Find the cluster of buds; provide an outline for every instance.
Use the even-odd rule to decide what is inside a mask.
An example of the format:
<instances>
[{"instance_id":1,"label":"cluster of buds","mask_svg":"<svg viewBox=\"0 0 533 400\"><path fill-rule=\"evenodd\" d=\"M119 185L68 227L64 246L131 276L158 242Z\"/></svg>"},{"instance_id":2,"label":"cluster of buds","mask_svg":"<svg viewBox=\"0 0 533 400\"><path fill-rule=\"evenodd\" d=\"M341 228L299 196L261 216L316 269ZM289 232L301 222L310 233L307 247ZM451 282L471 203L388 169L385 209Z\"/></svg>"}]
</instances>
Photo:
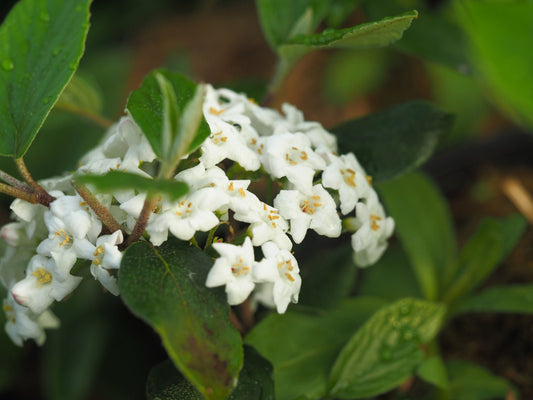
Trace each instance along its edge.
<instances>
[{"instance_id":1,"label":"cluster of buds","mask_svg":"<svg viewBox=\"0 0 533 400\"><path fill-rule=\"evenodd\" d=\"M206 281L208 287L225 285L229 305L239 304L250 298L283 313L291 302L297 302L301 284L298 263L292 253L293 245L302 242L309 230L328 237L337 237L347 231L351 232L355 263L363 267L375 263L384 251L394 226L392 219L386 216L368 176L353 154L338 155L335 137L316 122L305 121L301 112L289 104L282 105L283 113L259 106L245 96L226 89L217 89L207 86L203 108L211 133L198 150L190 155L174 179L187 183L190 191L179 201L171 201L162 196L155 205L146 224L146 236L155 247L167 241L169 233L181 240L196 242L196 232L209 232L206 247L212 247L218 255ZM155 176L157 160L148 141L131 117L125 117L112 127L100 145L85 156L74 174L42 182L42 186L55 198L49 208L15 199L11 207L16 221L3 227L1 234L7 244L0 266L0 279L9 292L3 306L7 316L6 330L14 342L20 345L28 337L42 343L45 337L44 329L57 326L58 322L49 308L53 302L62 300L77 287L82 278L72 274L72 270L82 259L90 263L90 272L111 294L120 295L116 276L121 263L124 232L131 232L140 216L147 194L133 189L103 194L94 192L94 196L122 227L111 233L71 183L76 174L102 174L112 170L132 172L147 177ZM228 237L221 239L213 236L222 225L230 226ZM265 195L264 185L269 187L270 194Z\"/></svg>"}]
</instances>

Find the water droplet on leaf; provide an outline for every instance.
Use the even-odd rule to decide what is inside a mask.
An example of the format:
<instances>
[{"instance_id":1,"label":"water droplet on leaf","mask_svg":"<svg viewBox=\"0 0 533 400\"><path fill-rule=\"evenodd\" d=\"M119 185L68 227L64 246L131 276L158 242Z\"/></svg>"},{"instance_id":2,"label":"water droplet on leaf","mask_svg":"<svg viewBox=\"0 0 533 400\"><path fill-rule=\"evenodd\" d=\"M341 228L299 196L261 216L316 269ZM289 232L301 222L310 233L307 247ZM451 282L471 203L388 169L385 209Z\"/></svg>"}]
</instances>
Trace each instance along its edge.
<instances>
[{"instance_id":1,"label":"water droplet on leaf","mask_svg":"<svg viewBox=\"0 0 533 400\"><path fill-rule=\"evenodd\" d=\"M77 63L74 61L69 64L69 69L71 70L75 70L76 68Z\"/></svg>"},{"instance_id":2,"label":"water droplet on leaf","mask_svg":"<svg viewBox=\"0 0 533 400\"><path fill-rule=\"evenodd\" d=\"M52 97L53 96L48 96L44 98L43 101L44 104L48 104L51 101Z\"/></svg>"},{"instance_id":3,"label":"water droplet on leaf","mask_svg":"<svg viewBox=\"0 0 533 400\"><path fill-rule=\"evenodd\" d=\"M407 315L411 312L411 308L410 305L402 305L400 309L400 313L405 316L406 315Z\"/></svg>"},{"instance_id":4,"label":"water droplet on leaf","mask_svg":"<svg viewBox=\"0 0 533 400\"><path fill-rule=\"evenodd\" d=\"M61 50L63 48L61 47L63 46L59 45L55 47L53 51L53 56L57 56Z\"/></svg>"},{"instance_id":5,"label":"water droplet on leaf","mask_svg":"<svg viewBox=\"0 0 533 400\"><path fill-rule=\"evenodd\" d=\"M46 11L42 11L40 14L40 17L41 21L46 22L48 22L50 18L48 13Z\"/></svg>"},{"instance_id":6,"label":"water droplet on leaf","mask_svg":"<svg viewBox=\"0 0 533 400\"><path fill-rule=\"evenodd\" d=\"M12 60L10 59L4 59L1 64L3 69L6 71L10 71L14 69L14 64Z\"/></svg>"},{"instance_id":7,"label":"water droplet on leaf","mask_svg":"<svg viewBox=\"0 0 533 400\"><path fill-rule=\"evenodd\" d=\"M379 351L379 357L381 361L390 361L392 358L392 351L388 346L384 345Z\"/></svg>"}]
</instances>

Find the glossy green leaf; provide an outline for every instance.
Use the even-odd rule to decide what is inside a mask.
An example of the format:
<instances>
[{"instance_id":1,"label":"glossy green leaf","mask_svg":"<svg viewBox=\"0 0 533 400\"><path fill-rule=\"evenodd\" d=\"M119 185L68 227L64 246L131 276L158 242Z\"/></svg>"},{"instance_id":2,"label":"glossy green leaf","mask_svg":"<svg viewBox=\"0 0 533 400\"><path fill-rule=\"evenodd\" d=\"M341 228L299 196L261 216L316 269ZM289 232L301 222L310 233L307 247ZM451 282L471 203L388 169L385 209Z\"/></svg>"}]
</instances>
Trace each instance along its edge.
<instances>
[{"instance_id":1,"label":"glossy green leaf","mask_svg":"<svg viewBox=\"0 0 533 400\"><path fill-rule=\"evenodd\" d=\"M83 115L99 115L102 110L102 99L98 90L90 83L85 79L76 74L73 77L60 96L54 108L57 109Z\"/></svg>"},{"instance_id":2,"label":"glossy green leaf","mask_svg":"<svg viewBox=\"0 0 533 400\"><path fill-rule=\"evenodd\" d=\"M245 339L246 343L250 344L274 365L276 393L276 400L291 400L300 396L306 396L313 399L321 397L325 394L328 374L338 352L357 328L377 310L386 303L381 299L367 297L359 297L342 302L339 306L323 312L308 313L295 311L291 309L284 314L271 314L254 327Z\"/></svg>"},{"instance_id":3,"label":"glossy green leaf","mask_svg":"<svg viewBox=\"0 0 533 400\"><path fill-rule=\"evenodd\" d=\"M362 118L351 120L334 127L331 131L337 136L339 151L342 153L353 152L365 169L373 178L375 183L395 178L424 163L433 153L441 137L451 129L453 122L453 116L440 110L431 104L424 101L410 101L378 112Z\"/></svg>"},{"instance_id":4,"label":"glossy green leaf","mask_svg":"<svg viewBox=\"0 0 533 400\"><path fill-rule=\"evenodd\" d=\"M307 34L312 33L326 12L329 0L256 0L259 17L262 28L266 38L273 50L276 50L278 46L286 42L293 36L300 33Z\"/></svg>"},{"instance_id":5,"label":"glossy green leaf","mask_svg":"<svg viewBox=\"0 0 533 400\"><path fill-rule=\"evenodd\" d=\"M365 398L383 393L397 386L414 373L414 369L424 360L424 355L419 345L433 339L440 329L446 309L442 304L413 299L403 299L393 304L385 307L377 312L355 333L341 351L335 362L329 378L329 395L345 399Z\"/></svg>"},{"instance_id":6,"label":"glossy green leaf","mask_svg":"<svg viewBox=\"0 0 533 400\"><path fill-rule=\"evenodd\" d=\"M54 104L74 73L84 50L84 45L89 23L89 8L90 0L23 0L15 5L0 28L0 133L0 155L19 157L24 155Z\"/></svg>"},{"instance_id":7,"label":"glossy green leaf","mask_svg":"<svg viewBox=\"0 0 533 400\"><path fill-rule=\"evenodd\" d=\"M401 241L408 255L413 269L425 298L429 300L437 300L441 292L440 283L450 279L446 277L455 267L457 255L457 247L450 212L444 199L430 179L420 173L410 173L390 182L383 183L379 187L380 192L389 213L395 219L395 230Z\"/></svg>"},{"instance_id":8,"label":"glossy green leaf","mask_svg":"<svg viewBox=\"0 0 533 400\"><path fill-rule=\"evenodd\" d=\"M513 391L513 387L508 381L501 377L494 375L486 369L476 364L461 360L451 360L447 364L450 380L450 398L457 400L481 400L504 399L510 391Z\"/></svg>"},{"instance_id":9,"label":"glossy green leaf","mask_svg":"<svg viewBox=\"0 0 533 400\"><path fill-rule=\"evenodd\" d=\"M130 310L154 328L160 336L171 359L181 372L207 400L225 399L233 389L243 362L242 345L240 335L231 323L229 317L229 309L224 291L220 289L214 290L205 287L205 281L212 264L211 258L197 248L177 240L170 240L156 248L147 242L137 242L127 249L124 255L119 273L119 286L123 300Z\"/></svg>"},{"instance_id":10,"label":"glossy green leaf","mask_svg":"<svg viewBox=\"0 0 533 400\"><path fill-rule=\"evenodd\" d=\"M403 32L408 29L412 22L419 14L415 11L410 11L397 16L385 18L379 21L371 22L344 29L327 29L321 33L310 35L303 34L295 36L285 43L280 46L278 50L282 58L293 62L307 53L316 49L331 48L345 48L355 50L374 48L387 46L401 39Z\"/></svg>"},{"instance_id":11,"label":"glossy green leaf","mask_svg":"<svg viewBox=\"0 0 533 400\"><path fill-rule=\"evenodd\" d=\"M315 251L304 244L303 257L300 257L300 253L295 254L300 266L302 279L306 283L302 287L299 297L299 304L321 308L326 308L334 306L347 297L353 289L357 274L358 269L353 260L353 250L350 243L344 243L334 248L330 248L319 246L315 242Z\"/></svg>"},{"instance_id":12,"label":"glossy green leaf","mask_svg":"<svg viewBox=\"0 0 533 400\"><path fill-rule=\"evenodd\" d=\"M182 75L164 70L155 70L144 79L139 89L132 92L127 103L127 109L135 121L141 128L149 141L156 155L164 161L173 162L194 150L209 136L210 130L204 117L201 108L203 96L203 86L195 83Z\"/></svg>"},{"instance_id":13,"label":"glossy green leaf","mask_svg":"<svg viewBox=\"0 0 533 400\"><path fill-rule=\"evenodd\" d=\"M490 287L482 291L467 298L459 304L456 313L489 312L516 313L529 314L533 313L533 284L525 284L523 285L514 285Z\"/></svg>"},{"instance_id":14,"label":"glossy green leaf","mask_svg":"<svg viewBox=\"0 0 533 400\"><path fill-rule=\"evenodd\" d=\"M274 391L273 372L272 367L269 362L260 356L252 347L244 346L244 365L239 375L239 381L237 386L227 400L274 400ZM190 382L185 379L176 369L170 360L168 360L152 368L148 377L146 391L148 400L202 400L203 398Z\"/></svg>"},{"instance_id":15,"label":"glossy green leaf","mask_svg":"<svg viewBox=\"0 0 533 400\"><path fill-rule=\"evenodd\" d=\"M76 177L76 181L83 184L88 184L92 185L102 192L112 192L118 190L134 189L152 194L159 194L164 195L171 200L176 200L180 198L188 192L188 187L186 183L174 180L154 179L149 178L132 173L119 171L110 171L103 175L81 175Z\"/></svg>"},{"instance_id":16,"label":"glossy green leaf","mask_svg":"<svg viewBox=\"0 0 533 400\"><path fill-rule=\"evenodd\" d=\"M479 225L476 231L469 239L461 251L459 258L459 269L455 278L449 286L448 290L443 297L446 302L450 303L466 295L480 285L494 270L505 257L514 247L522 235L526 227L526 221L521 215L514 215L504 219L484 218Z\"/></svg>"},{"instance_id":17,"label":"glossy green leaf","mask_svg":"<svg viewBox=\"0 0 533 400\"><path fill-rule=\"evenodd\" d=\"M533 3L529 1L510 1L504 2L481 0L483 1L469 1L456 2L456 10L471 45L472 61L484 84L491 92L494 102L512 117L531 128L533 124L533 80L531 80L531 71L533 71L533 54L530 49L533 38Z\"/></svg>"},{"instance_id":18,"label":"glossy green leaf","mask_svg":"<svg viewBox=\"0 0 533 400\"><path fill-rule=\"evenodd\" d=\"M433 356L423 361L418 367L417 370L417 374L421 379L438 387L445 390L449 388L449 384L448 373L445 365L441 357L437 356Z\"/></svg>"}]
</instances>

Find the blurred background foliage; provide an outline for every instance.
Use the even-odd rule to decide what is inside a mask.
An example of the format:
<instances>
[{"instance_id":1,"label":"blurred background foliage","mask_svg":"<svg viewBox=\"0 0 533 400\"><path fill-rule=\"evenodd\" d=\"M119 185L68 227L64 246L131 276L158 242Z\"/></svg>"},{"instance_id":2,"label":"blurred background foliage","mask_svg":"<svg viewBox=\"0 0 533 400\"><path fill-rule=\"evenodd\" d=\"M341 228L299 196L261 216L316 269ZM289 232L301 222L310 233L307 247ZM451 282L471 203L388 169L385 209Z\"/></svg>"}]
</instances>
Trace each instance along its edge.
<instances>
[{"instance_id":1,"label":"blurred background foliage","mask_svg":"<svg viewBox=\"0 0 533 400\"><path fill-rule=\"evenodd\" d=\"M425 167L448 197L460 242L471 233L483 215L505 216L515 208L501 190L504 180L513 175L532 191L531 159L533 122L533 52L533 6L531 1L366 0L331 0L326 21L330 27L349 26L415 9L420 13L400 42L388 48L363 51L331 50L314 52L301 60L288 77L274 101L275 108L286 100L303 110L307 120L320 120L327 129L345 121L412 99L428 99L457 116L454 130L442 140L440 152ZM128 95L151 69L163 66L189 75L194 79L247 92L251 97L261 100L277 60L263 37L253 1L247 0L118 0L112 1L94 0L88 42L77 75L89 83L97 95L94 106L106 118L114 122L122 115ZM29 342L21 349L14 347L5 335L0 335L0 398L5 399L81 399L142 399L148 369L166 357L154 332L123 309L121 300L105 294L91 279L86 279L68 302L57 304L54 310L62 321L62 328L48 333L47 343L42 349ZM444 350L477 361L520 387L525 398L533 395L533 378L531 316L484 316L454 321L443 336ZM74 169L80 156L100 140L106 129L91 121L62 110L53 110L25 159L35 178L43 178ZM405 253L394 243L380 264L360 274L361 294L380 294L393 299L412 292L411 287L415 287L412 272L394 267L405 264ZM532 231L528 229L523 242L491 280L500 283L524 282L533 279ZM0 18L4 17L15 1L5 0L0 3ZM11 159L1 159L0 168L16 174ZM2 219L8 221L10 199L3 197ZM312 303L312 290L304 288L301 298ZM388 289L383 287L381 268L390 277ZM486 333L497 330L502 334L487 339ZM345 267L356 280L352 266Z\"/></svg>"}]
</instances>

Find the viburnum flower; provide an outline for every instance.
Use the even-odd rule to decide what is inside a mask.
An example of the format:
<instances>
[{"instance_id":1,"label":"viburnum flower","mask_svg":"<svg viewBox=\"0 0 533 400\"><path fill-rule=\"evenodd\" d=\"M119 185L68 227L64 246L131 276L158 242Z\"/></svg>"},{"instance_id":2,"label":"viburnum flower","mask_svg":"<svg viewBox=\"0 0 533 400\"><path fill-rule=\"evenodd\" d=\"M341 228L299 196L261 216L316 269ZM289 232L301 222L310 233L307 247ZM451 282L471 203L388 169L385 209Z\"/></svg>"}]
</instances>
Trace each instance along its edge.
<instances>
[{"instance_id":1,"label":"viburnum flower","mask_svg":"<svg viewBox=\"0 0 533 400\"><path fill-rule=\"evenodd\" d=\"M11 289L11 293L16 302L29 308L34 314L39 314L46 310L54 300L59 301L74 290L81 281L82 278L73 276L63 271L58 270L54 260L40 255L35 255L29 262L25 278L14 285Z\"/></svg>"},{"instance_id":2,"label":"viburnum flower","mask_svg":"<svg viewBox=\"0 0 533 400\"><path fill-rule=\"evenodd\" d=\"M268 282L274 284L271 286L272 292L272 299L277 308L278 313L284 313L291 301L297 304L301 283L301 277L300 279L298 264L294 256L288 250L280 249L274 242L267 242L261 246L264 255L264 259L257 263L253 271L254 280L258 282Z\"/></svg>"},{"instance_id":3,"label":"viburnum flower","mask_svg":"<svg viewBox=\"0 0 533 400\"><path fill-rule=\"evenodd\" d=\"M250 238L246 237L245 241L241 246L225 243L213 243L213 248L221 255L215 262L207 277L206 284L207 287L215 287L225 285L225 290L227 294L228 304L233 305L242 303L250 294L254 288L255 284L252 278L255 264L253 247Z\"/></svg>"},{"instance_id":4,"label":"viburnum flower","mask_svg":"<svg viewBox=\"0 0 533 400\"><path fill-rule=\"evenodd\" d=\"M313 186L311 193L308 195L295 190L281 190L274 200L274 205L279 209L280 215L290 221L290 232L295 243L302 243L308 229L311 229L322 235L330 237L337 237L340 235L342 226L341 221L336 211L336 206L335 202L329 193L324 189L321 184Z\"/></svg>"},{"instance_id":5,"label":"viburnum flower","mask_svg":"<svg viewBox=\"0 0 533 400\"><path fill-rule=\"evenodd\" d=\"M386 217L383 208L379 202L376 194L372 191L370 196L366 202L358 202L356 208L356 225L357 230L352 236L352 246L354 250L354 262L361 267L366 267L376 262L381 256L387 247L387 240L392 234L394 227L394 222L392 218Z\"/></svg>"},{"instance_id":6,"label":"viburnum flower","mask_svg":"<svg viewBox=\"0 0 533 400\"><path fill-rule=\"evenodd\" d=\"M119 295L119 290L116 277L112 275L110 270L115 270L119 269L122 258L122 253L117 246L123 242L123 236L121 231L117 230L112 235L102 235L97 239L93 254L93 257L90 269L93 276L96 279L111 293L115 295Z\"/></svg>"}]
</instances>

